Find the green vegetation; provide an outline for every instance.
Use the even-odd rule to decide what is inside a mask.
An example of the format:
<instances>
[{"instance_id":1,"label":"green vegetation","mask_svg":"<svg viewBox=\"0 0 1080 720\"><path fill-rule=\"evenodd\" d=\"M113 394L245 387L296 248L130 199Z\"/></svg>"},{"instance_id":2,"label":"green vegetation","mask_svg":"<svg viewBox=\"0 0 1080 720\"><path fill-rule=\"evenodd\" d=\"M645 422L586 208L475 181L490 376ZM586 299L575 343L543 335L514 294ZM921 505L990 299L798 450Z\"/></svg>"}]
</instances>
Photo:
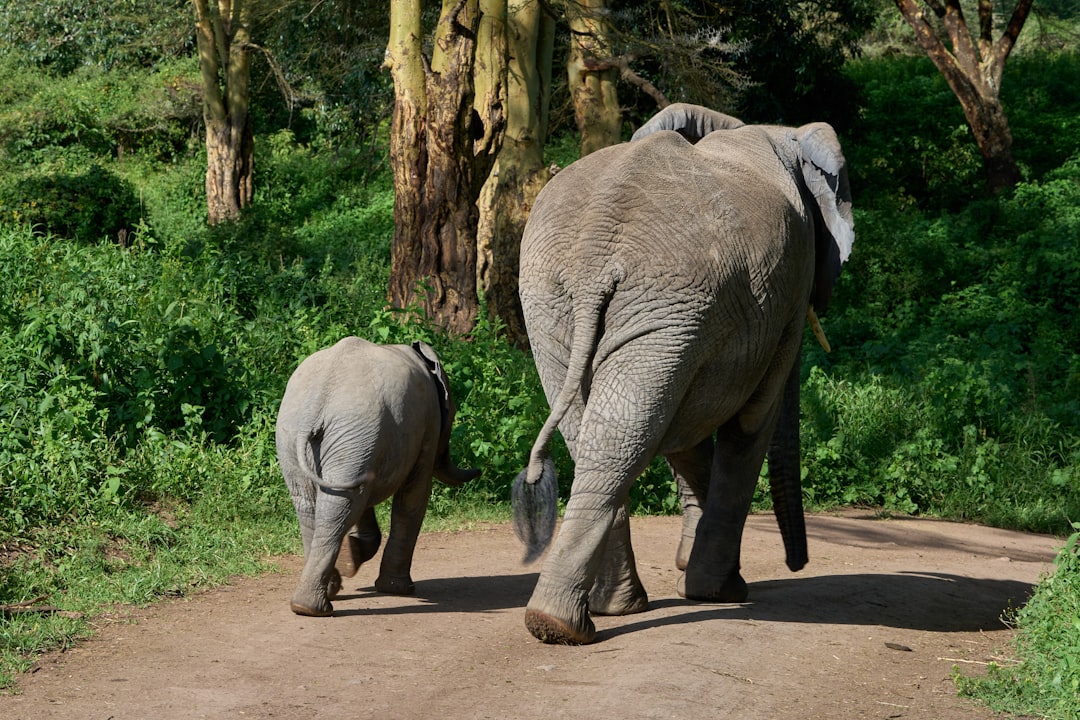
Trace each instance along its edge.
<instances>
[{"instance_id":1,"label":"green vegetation","mask_svg":"<svg viewBox=\"0 0 1080 720\"><path fill-rule=\"evenodd\" d=\"M272 429L283 386L298 360L350 333L387 343L426 339L444 359L460 410L451 448L459 463L483 468L484 476L461 489L436 486L428 527L503 519L509 489L548 410L530 356L505 344L496 325L484 320L468 338L449 338L385 305L393 202L385 160L367 138L362 146L309 118L302 137L267 116L257 141L255 206L234 226L206 228L201 145L191 131L198 117L191 60L179 59L115 72L57 57L68 71L54 75L0 58L0 314L0 606L41 598L69 614L0 614L0 687L41 652L87 635L90 617L111 605L144 603L225 581L232 574L268 571L268 557L300 549L291 505L276 465ZM985 198L977 153L954 99L928 60L896 57L859 60L845 67L861 109L842 138L852 171L858 239L824 326L835 351L827 355L809 338L804 351L803 433L806 501L815 508L859 504L1066 535L1080 515L1080 327L1076 323L1080 286L1080 56L1030 54L1011 59L1003 91L1026 181L1012 193ZM993 671L987 683L963 683L972 692L1010 698L1051 716L1060 707L1042 699L1031 678L1051 677L1063 692L1076 691L1077 571L1075 542L1018 617L1020 664ZM663 463L656 462L631 495L638 512L674 512L678 501ZM573 477L565 447L555 449L562 483ZM569 144L561 143L557 160L568 163Z\"/></svg>"},{"instance_id":2,"label":"green vegetation","mask_svg":"<svg viewBox=\"0 0 1080 720\"><path fill-rule=\"evenodd\" d=\"M1017 135L1043 138L1015 149L1030 178L1012 193L987 199L980 191L979 162L955 101L947 102L948 90L925 59L867 60L849 64L848 70L863 92L862 111L845 146L854 176L857 243L825 325L835 351L829 356L810 344L804 363L804 455L812 502L868 503L903 512L920 512L1062 534L1080 514L1080 335L1070 319L1080 298L1080 134L1075 115L1080 99L1076 91L1061 94L1053 107L1038 100L1052 83L1080 79L1080 58L1062 55L1016 57L1005 93ZM1062 73L1053 79L1044 70L1049 62ZM1050 142L1050 127L1063 129Z\"/></svg>"},{"instance_id":3,"label":"green vegetation","mask_svg":"<svg viewBox=\"0 0 1080 720\"><path fill-rule=\"evenodd\" d=\"M1040 582L1033 596L1015 615L1018 660L1006 665L991 664L986 678L971 679L958 674L955 678L961 694L981 699L999 712L1064 720L1077 720L1080 716L1080 577L1080 523L1075 523L1075 530L1057 558L1055 571Z\"/></svg>"}]
</instances>

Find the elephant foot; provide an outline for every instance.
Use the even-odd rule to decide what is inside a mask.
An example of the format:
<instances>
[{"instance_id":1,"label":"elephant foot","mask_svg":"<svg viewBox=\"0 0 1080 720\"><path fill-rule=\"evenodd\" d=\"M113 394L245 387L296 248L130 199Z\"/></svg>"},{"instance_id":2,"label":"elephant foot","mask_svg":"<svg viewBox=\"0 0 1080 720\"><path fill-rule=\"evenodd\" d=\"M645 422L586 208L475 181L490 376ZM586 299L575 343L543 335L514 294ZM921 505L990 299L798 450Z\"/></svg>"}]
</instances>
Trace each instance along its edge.
<instances>
[{"instance_id":1,"label":"elephant foot","mask_svg":"<svg viewBox=\"0 0 1080 720\"><path fill-rule=\"evenodd\" d=\"M321 602L312 602L295 594L290 603L290 608L295 614L310 617L327 617L332 615L333 611L333 607L331 603L324 598Z\"/></svg>"},{"instance_id":2,"label":"elephant foot","mask_svg":"<svg viewBox=\"0 0 1080 720\"><path fill-rule=\"evenodd\" d=\"M400 595L411 595L415 593L415 585L410 577L389 577L380 575L375 582L375 587L377 591L385 594Z\"/></svg>"},{"instance_id":3,"label":"elephant foot","mask_svg":"<svg viewBox=\"0 0 1080 720\"><path fill-rule=\"evenodd\" d=\"M677 591L680 596L689 600L720 603L742 603L747 601L748 595L748 588L747 584L738 571L734 571L721 583L716 583L714 579L689 573L684 573L678 582Z\"/></svg>"},{"instance_id":4,"label":"elephant foot","mask_svg":"<svg viewBox=\"0 0 1080 720\"><path fill-rule=\"evenodd\" d=\"M577 627L538 610L526 609L525 625L533 636L542 642L549 644L576 645L588 644L594 640L596 632L594 625L586 612L583 617L584 622Z\"/></svg>"},{"instance_id":5,"label":"elephant foot","mask_svg":"<svg viewBox=\"0 0 1080 720\"><path fill-rule=\"evenodd\" d=\"M684 533L680 540L676 555L676 567L678 570L685 571L688 565L690 556L694 542L694 535L687 535Z\"/></svg>"},{"instance_id":6,"label":"elephant foot","mask_svg":"<svg viewBox=\"0 0 1080 720\"><path fill-rule=\"evenodd\" d=\"M369 536L346 534L342 541L335 567L342 577L350 578L356 575L361 565L372 558L377 552L381 543L381 535Z\"/></svg>"},{"instance_id":7,"label":"elephant foot","mask_svg":"<svg viewBox=\"0 0 1080 720\"><path fill-rule=\"evenodd\" d=\"M648 595L635 572L632 576L619 583L609 584L598 578L590 592L588 605L590 613L613 616L633 614L645 611L648 607Z\"/></svg>"},{"instance_id":8,"label":"elephant foot","mask_svg":"<svg viewBox=\"0 0 1080 720\"><path fill-rule=\"evenodd\" d=\"M326 596L328 600L331 600L338 595L342 587L342 577L338 570L335 567L331 572L326 584Z\"/></svg>"}]
</instances>

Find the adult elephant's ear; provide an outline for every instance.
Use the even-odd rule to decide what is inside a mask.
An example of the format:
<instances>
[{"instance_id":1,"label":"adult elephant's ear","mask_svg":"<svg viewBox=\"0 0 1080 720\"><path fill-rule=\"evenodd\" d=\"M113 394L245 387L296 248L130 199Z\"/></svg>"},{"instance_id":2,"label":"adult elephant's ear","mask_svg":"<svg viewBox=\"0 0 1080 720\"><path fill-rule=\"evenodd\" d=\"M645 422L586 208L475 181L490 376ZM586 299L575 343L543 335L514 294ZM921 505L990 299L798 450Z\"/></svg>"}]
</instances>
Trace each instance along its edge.
<instances>
[{"instance_id":1,"label":"adult elephant's ear","mask_svg":"<svg viewBox=\"0 0 1080 720\"><path fill-rule=\"evenodd\" d=\"M854 240L854 228L851 193L846 165L838 139L832 127L825 123L814 123L798 128L796 135L802 154L802 171L805 184L820 211L816 244L816 262L814 286L811 297L811 304L818 313L823 313L826 309L842 264L850 255Z\"/></svg>"},{"instance_id":2,"label":"adult elephant's ear","mask_svg":"<svg viewBox=\"0 0 1080 720\"><path fill-rule=\"evenodd\" d=\"M633 134L631 141L635 141L662 130L671 130L679 133L692 144L714 131L741 127L745 124L738 119L701 106L683 103L676 103L667 106L654 116Z\"/></svg>"}]
</instances>

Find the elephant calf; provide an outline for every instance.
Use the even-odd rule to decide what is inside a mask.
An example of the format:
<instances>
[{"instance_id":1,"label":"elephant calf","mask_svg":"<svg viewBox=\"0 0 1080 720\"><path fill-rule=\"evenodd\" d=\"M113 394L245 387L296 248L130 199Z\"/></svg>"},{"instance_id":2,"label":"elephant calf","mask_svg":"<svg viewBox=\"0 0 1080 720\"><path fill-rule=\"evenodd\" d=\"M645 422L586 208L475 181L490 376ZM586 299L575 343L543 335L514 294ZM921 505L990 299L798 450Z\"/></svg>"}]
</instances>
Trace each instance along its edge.
<instances>
[{"instance_id":1,"label":"elephant calf","mask_svg":"<svg viewBox=\"0 0 1080 720\"><path fill-rule=\"evenodd\" d=\"M378 345L356 337L349 337L306 358L291 376L280 406L276 429L277 456L293 501L301 529L305 561L299 584L291 600L292 611L303 616L328 616L334 611L330 601L341 587L341 574L351 578L361 563L374 557L382 539L374 511L375 505L392 496L391 527L375 586L380 593L411 594L414 590L410 569L415 545L427 507L433 476L450 485L459 485L477 476L479 471L456 468L449 459L449 439L455 410L446 376L432 347L420 342L409 345Z\"/></svg>"}]
</instances>

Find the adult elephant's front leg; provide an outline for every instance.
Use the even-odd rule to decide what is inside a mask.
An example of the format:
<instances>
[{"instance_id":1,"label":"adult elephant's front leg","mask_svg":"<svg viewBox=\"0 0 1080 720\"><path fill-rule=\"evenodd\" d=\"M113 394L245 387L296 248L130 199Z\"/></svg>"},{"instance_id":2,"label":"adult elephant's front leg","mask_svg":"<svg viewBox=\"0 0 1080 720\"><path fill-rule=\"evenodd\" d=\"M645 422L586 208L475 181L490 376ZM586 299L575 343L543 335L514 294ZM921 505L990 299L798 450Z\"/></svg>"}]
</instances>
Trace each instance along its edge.
<instances>
[{"instance_id":1,"label":"adult elephant's front leg","mask_svg":"<svg viewBox=\"0 0 1080 720\"><path fill-rule=\"evenodd\" d=\"M680 570L686 570L707 493L713 459L714 439L710 436L696 446L687 451L669 454L665 456L678 488L682 513L682 533L676 556L676 567Z\"/></svg>"},{"instance_id":2,"label":"adult elephant's front leg","mask_svg":"<svg viewBox=\"0 0 1080 720\"><path fill-rule=\"evenodd\" d=\"M719 430L713 457L712 477L708 494L686 570L678 588L679 594L688 599L716 602L745 602L748 595L747 585L740 572L741 541L745 523L777 415L774 410L769 421L757 433L745 434L739 428L739 418L732 420Z\"/></svg>"},{"instance_id":3,"label":"adult elephant's front leg","mask_svg":"<svg viewBox=\"0 0 1080 720\"><path fill-rule=\"evenodd\" d=\"M648 604L648 597L636 570L636 563L631 543L628 504L624 503L617 512L603 553L599 571L589 596L588 605L590 612L602 615L623 615L646 611Z\"/></svg>"}]
</instances>

